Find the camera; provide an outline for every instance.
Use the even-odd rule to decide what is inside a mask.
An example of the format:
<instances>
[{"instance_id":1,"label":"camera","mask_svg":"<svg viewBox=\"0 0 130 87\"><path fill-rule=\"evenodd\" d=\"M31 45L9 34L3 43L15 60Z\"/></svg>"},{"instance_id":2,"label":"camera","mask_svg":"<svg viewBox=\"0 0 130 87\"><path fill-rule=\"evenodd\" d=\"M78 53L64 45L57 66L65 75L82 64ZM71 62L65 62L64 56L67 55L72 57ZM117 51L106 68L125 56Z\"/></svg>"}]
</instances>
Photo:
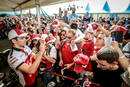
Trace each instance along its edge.
<instances>
[{"instance_id":1,"label":"camera","mask_svg":"<svg viewBox=\"0 0 130 87\"><path fill-rule=\"evenodd\" d=\"M113 31L112 33L111 31L112 41L117 41L119 44L119 46L122 50L123 38L123 31Z\"/></svg>"},{"instance_id":2,"label":"camera","mask_svg":"<svg viewBox=\"0 0 130 87\"><path fill-rule=\"evenodd\" d=\"M119 43L122 43L123 41L123 31L115 31L111 32L111 35L113 39Z\"/></svg>"}]
</instances>

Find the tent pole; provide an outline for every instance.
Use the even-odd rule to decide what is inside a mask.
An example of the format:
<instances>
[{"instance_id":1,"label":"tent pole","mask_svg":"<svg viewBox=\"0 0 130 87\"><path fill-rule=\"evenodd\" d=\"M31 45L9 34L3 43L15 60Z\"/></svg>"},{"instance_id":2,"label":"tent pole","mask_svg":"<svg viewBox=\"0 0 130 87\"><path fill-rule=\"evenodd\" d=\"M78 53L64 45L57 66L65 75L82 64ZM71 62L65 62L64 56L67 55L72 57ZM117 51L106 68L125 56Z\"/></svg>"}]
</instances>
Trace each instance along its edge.
<instances>
[{"instance_id":1,"label":"tent pole","mask_svg":"<svg viewBox=\"0 0 130 87\"><path fill-rule=\"evenodd\" d=\"M13 11L15 15L16 17L17 15L16 14L16 10L14 8Z\"/></svg>"},{"instance_id":2,"label":"tent pole","mask_svg":"<svg viewBox=\"0 0 130 87\"><path fill-rule=\"evenodd\" d=\"M38 29L39 33L41 33L40 30L40 24L41 26L40 17L40 7L39 0L35 0L36 10L37 19L38 23Z\"/></svg>"},{"instance_id":3,"label":"tent pole","mask_svg":"<svg viewBox=\"0 0 130 87\"><path fill-rule=\"evenodd\" d=\"M20 19L22 19L22 7L20 5Z\"/></svg>"}]
</instances>

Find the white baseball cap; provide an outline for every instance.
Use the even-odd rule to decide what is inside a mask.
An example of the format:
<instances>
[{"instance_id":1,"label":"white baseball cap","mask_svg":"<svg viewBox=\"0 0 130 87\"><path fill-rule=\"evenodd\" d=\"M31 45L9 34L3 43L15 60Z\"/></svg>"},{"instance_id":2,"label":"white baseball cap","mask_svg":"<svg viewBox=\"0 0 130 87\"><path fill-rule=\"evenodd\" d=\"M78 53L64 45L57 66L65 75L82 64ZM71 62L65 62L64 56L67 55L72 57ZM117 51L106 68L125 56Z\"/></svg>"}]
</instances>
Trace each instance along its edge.
<instances>
[{"instance_id":1,"label":"white baseball cap","mask_svg":"<svg viewBox=\"0 0 130 87\"><path fill-rule=\"evenodd\" d=\"M27 36L27 33L22 32L20 29L15 29L11 30L8 34L8 36L9 40L10 40L17 37L22 37Z\"/></svg>"}]
</instances>

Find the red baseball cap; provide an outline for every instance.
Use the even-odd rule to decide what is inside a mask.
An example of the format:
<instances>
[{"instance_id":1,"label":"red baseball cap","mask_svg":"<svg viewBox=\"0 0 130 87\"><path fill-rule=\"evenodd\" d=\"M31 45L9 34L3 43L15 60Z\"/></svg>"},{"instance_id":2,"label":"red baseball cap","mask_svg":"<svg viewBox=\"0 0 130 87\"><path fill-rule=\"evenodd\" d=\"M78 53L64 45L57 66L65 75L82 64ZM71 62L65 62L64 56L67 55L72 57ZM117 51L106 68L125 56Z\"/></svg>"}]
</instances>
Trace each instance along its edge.
<instances>
[{"instance_id":1,"label":"red baseball cap","mask_svg":"<svg viewBox=\"0 0 130 87\"><path fill-rule=\"evenodd\" d=\"M53 23L54 28L55 27L59 26L59 20L57 19L55 19Z\"/></svg>"},{"instance_id":2,"label":"red baseball cap","mask_svg":"<svg viewBox=\"0 0 130 87\"><path fill-rule=\"evenodd\" d=\"M127 31L128 30L121 26L117 26L111 31L123 31L123 35L125 35Z\"/></svg>"},{"instance_id":3,"label":"red baseball cap","mask_svg":"<svg viewBox=\"0 0 130 87\"><path fill-rule=\"evenodd\" d=\"M22 37L27 36L27 33L23 32L19 29L14 29L10 31L8 35L9 40L10 40L17 37Z\"/></svg>"},{"instance_id":4,"label":"red baseball cap","mask_svg":"<svg viewBox=\"0 0 130 87\"><path fill-rule=\"evenodd\" d=\"M34 34L31 35L31 39L34 40L34 39L39 40L40 39L40 35L34 33Z\"/></svg>"},{"instance_id":5,"label":"red baseball cap","mask_svg":"<svg viewBox=\"0 0 130 87\"><path fill-rule=\"evenodd\" d=\"M88 56L87 56L83 54L77 54L73 59L73 60L75 64L74 70L76 73L80 73L85 69L81 66L84 65L88 65L89 61L89 60Z\"/></svg>"},{"instance_id":6,"label":"red baseball cap","mask_svg":"<svg viewBox=\"0 0 130 87\"><path fill-rule=\"evenodd\" d=\"M98 28L98 23L94 22L90 24L88 24L88 26L87 31L92 32Z\"/></svg>"},{"instance_id":7,"label":"red baseball cap","mask_svg":"<svg viewBox=\"0 0 130 87\"><path fill-rule=\"evenodd\" d=\"M47 42L45 43L55 42L56 39L52 36L47 36L49 37L46 37L45 41Z\"/></svg>"}]
</instances>

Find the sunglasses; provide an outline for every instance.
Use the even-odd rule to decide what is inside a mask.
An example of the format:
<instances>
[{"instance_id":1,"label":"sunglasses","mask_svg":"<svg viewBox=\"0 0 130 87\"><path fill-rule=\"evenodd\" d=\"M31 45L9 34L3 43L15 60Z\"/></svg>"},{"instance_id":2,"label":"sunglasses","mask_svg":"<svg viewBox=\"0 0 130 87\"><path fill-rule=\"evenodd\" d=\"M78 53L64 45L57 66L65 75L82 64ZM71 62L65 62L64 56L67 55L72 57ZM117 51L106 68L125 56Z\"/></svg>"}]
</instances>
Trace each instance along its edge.
<instances>
[{"instance_id":1,"label":"sunglasses","mask_svg":"<svg viewBox=\"0 0 130 87\"><path fill-rule=\"evenodd\" d=\"M70 39L72 38L67 36L66 38Z\"/></svg>"},{"instance_id":2,"label":"sunglasses","mask_svg":"<svg viewBox=\"0 0 130 87\"><path fill-rule=\"evenodd\" d=\"M98 39L102 39L104 38L98 37L96 38Z\"/></svg>"},{"instance_id":3,"label":"sunglasses","mask_svg":"<svg viewBox=\"0 0 130 87\"><path fill-rule=\"evenodd\" d=\"M65 36L65 34L61 34L61 36Z\"/></svg>"}]
</instances>

